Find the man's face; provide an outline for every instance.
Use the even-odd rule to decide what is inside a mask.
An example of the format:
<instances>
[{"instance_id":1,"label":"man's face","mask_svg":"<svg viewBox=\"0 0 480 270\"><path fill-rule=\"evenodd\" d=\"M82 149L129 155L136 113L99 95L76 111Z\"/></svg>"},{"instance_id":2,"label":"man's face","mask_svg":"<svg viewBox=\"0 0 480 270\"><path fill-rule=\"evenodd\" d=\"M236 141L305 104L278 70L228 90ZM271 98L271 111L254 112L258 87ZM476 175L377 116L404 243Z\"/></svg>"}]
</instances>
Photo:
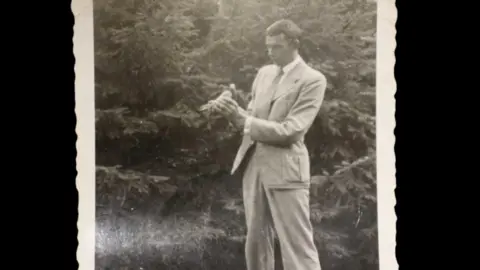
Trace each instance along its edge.
<instances>
[{"instance_id":1,"label":"man's face","mask_svg":"<svg viewBox=\"0 0 480 270\"><path fill-rule=\"evenodd\" d=\"M283 34L275 36L268 36L267 34L266 41L266 45L270 58L278 65L282 66L286 64L292 60L293 54L295 49L288 41Z\"/></svg>"}]
</instances>

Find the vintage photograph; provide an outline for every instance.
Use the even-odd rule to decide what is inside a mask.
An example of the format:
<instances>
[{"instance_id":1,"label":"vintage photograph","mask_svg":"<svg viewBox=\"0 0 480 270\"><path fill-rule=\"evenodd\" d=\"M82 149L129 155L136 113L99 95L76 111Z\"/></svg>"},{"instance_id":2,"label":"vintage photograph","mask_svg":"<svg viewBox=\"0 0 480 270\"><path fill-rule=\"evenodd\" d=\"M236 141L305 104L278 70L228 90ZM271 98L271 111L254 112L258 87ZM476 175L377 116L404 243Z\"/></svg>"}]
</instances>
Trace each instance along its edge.
<instances>
[{"instance_id":1,"label":"vintage photograph","mask_svg":"<svg viewBox=\"0 0 480 270\"><path fill-rule=\"evenodd\" d=\"M77 131L79 210L79 251L77 255L81 269L112 270L375 270L397 269L394 252L395 238L394 187L394 82L393 78L395 1L366 0L76 0L72 7L76 20L75 55L76 59ZM381 31L388 34L381 43Z\"/></svg>"}]
</instances>

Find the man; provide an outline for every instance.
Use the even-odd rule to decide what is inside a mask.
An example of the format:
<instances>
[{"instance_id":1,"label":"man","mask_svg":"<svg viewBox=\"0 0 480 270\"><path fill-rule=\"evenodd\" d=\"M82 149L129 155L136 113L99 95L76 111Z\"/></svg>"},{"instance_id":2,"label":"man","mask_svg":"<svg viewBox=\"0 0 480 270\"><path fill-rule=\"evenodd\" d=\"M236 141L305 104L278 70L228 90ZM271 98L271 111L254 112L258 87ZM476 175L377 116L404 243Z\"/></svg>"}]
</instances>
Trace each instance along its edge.
<instances>
[{"instance_id":1,"label":"man","mask_svg":"<svg viewBox=\"0 0 480 270\"><path fill-rule=\"evenodd\" d=\"M246 110L240 108L232 98L226 98L219 101L218 109L220 113L243 130L244 136L233 165L232 173L241 173L243 177L243 193L247 230L245 253L248 270L274 270L274 231L279 239L284 270L321 270L317 250L314 243L312 226L310 220L309 197L310 175L310 164L308 151L304 143L304 137L317 115L324 97L326 82L324 75L308 66L298 54L299 38L301 31L291 20L279 20L266 29L266 45L269 55L275 64L265 66L260 69L252 85L252 98Z\"/></svg>"}]
</instances>

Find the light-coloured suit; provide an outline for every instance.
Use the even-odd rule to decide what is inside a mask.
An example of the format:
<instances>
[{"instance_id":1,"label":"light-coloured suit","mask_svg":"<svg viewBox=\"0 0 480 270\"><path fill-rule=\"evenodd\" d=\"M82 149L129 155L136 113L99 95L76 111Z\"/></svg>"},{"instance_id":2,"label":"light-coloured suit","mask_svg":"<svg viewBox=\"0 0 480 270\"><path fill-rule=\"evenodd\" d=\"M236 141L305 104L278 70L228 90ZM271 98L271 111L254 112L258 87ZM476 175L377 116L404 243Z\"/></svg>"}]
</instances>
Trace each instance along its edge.
<instances>
[{"instance_id":1,"label":"light-coloured suit","mask_svg":"<svg viewBox=\"0 0 480 270\"><path fill-rule=\"evenodd\" d=\"M326 77L308 65L299 57L277 86L272 88L272 84L280 68L275 65L267 65L260 69L252 85L252 98L246 110L249 116L245 124L243 139L233 164L232 173L241 173L243 180L243 192L247 227L246 256L248 270L274 270L273 242L275 230L280 242L284 270L321 270L316 248L314 244L309 205L310 169L309 153L304 143L304 137L317 115L323 100L326 87Z\"/></svg>"}]
</instances>

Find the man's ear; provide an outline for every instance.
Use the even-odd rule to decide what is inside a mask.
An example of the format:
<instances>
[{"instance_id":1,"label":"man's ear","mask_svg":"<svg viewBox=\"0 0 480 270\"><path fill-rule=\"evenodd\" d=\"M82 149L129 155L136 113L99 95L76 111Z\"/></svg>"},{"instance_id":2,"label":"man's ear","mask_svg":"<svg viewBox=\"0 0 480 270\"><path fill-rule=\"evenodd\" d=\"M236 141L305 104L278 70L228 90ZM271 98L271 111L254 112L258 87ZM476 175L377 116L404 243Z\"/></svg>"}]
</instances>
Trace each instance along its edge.
<instances>
[{"instance_id":1,"label":"man's ear","mask_svg":"<svg viewBox=\"0 0 480 270\"><path fill-rule=\"evenodd\" d=\"M300 43L298 39L294 39L293 41L296 46L297 46L298 48Z\"/></svg>"},{"instance_id":2,"label":"man's ear","mask_svg":"<svg viewBox=\"0 0 480 270\"><path fill-rule=\"evenodd\" d=\"M300 43L298 39L291 39L289 40L290 44L292 44L294 48L298 49L300 47Z\"/></svg>"}]
</instances>

